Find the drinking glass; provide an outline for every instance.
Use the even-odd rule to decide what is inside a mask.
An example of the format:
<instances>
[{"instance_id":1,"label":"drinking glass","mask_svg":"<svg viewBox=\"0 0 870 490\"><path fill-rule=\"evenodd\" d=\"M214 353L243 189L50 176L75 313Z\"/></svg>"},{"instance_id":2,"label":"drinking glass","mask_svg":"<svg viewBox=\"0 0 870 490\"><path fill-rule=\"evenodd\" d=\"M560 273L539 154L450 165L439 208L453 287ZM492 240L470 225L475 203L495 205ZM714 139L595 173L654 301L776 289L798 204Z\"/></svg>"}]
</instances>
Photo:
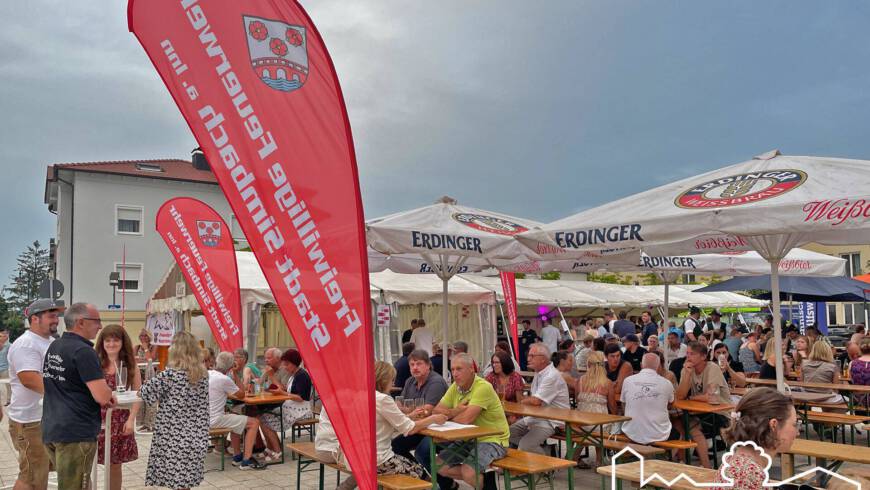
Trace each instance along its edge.
<instances>
[{"instance_id":1,"label":"drinking glass","mask_svg":"<svg viewBox=\"0 0 870 490\"><path fill-rule=\"evenodd\" d=\"M411 398L406 398L405 397L404 402L405 411L409 413L413 411L415 407L415 399Z\"/></svg>"},{"instance_id":2,"label":"drinking glass","mask_svg":"<svg viewBox=\"0 0 870 490\"><path fill-rule=\"evenodd\" d=\"M119 393L122 393L126 391L127 377L127 368L122 364L116 371L116 388Z\"/></svg>"},{"instance_id":3,"label":"drinking glass","mask_svg":"<svg viewBox=\"0 0 870 490\"><path fill-rule=\"evenodd\" d=\"M417 409L422 408L425 404L425 399L421 397L415 399L415 409Z\"/></svg>"},{"instance_id":4,"label":"drinking glass","mask_svg":"<svg viewBox=\"0 0 870 490\"><path fill-rule=\"evenodd\" d=\"M404 397L402 396L397 396L396 398L395 396L395 401L400 410L402 410L404 413Z\"/></svg>"},{"instance_id":5,"label":"drinking glass","mask_svg":"<svg viewBox=\"0 0 870 490\"><path fill-rule=\"evenodd\" d=\"M720 400L718 394L718 388L714 385L712 385L707 388L706 393L708 397L708 403L712 405L716 405L720 404Z\"/></svg>"}]
</instances>

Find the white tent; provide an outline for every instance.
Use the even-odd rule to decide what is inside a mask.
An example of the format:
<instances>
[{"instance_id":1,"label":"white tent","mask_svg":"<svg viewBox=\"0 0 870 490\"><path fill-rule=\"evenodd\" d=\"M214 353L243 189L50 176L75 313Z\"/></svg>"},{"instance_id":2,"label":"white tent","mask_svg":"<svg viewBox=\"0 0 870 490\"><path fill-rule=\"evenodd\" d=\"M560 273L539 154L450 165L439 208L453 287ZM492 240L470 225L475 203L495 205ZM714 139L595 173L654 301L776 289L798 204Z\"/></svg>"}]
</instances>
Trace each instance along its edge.
<instances>
[{"instance_id":1,"label":"white tent","mask_svg":"<svg viewBox=\"0 0 870 490\"><path fill-rule=\"evenodd\" d=\"M556 258L565 258L584 251L627 247L641 248L651 256L756 250L770 265L776 348L781 349L781 333L779 301L779 264L791 249L804 243L845 244L866 243L870 222L870 161L780 155L777 150L744 162L656 188L579 213L516 236L536 252ZM777 356L777 386L782 390L782 360Z\"/></svg>"}]
</instances>

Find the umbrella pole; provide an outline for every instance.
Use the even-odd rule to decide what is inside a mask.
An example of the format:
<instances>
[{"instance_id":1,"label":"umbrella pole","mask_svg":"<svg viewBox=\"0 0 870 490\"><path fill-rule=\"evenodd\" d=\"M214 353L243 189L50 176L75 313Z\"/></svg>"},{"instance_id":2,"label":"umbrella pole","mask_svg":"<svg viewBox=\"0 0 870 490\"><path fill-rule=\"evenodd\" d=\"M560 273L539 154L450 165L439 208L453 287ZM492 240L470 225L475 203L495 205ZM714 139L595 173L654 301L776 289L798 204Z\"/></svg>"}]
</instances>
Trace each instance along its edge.
<instances>
[{"instance_id":1,"label":"umbrella pole","mask_svg":"<svg viewBox=\"0 0 870 490\"><path fill-rule=\"evenodd\" d=\"M448 300L448 279L443 277L442 304L442 372L442 376L447 380L448 361L449 357L448 342L448 309L449 305Z\"/></svg>"},{"instance_id":2,"label":"umbrella pole","mask_svg":"<svg viewBox=\"0 0 870 490\"><path fill-rule=\"evenodd\" d=\"M783 346L782 337L781 315L780 302L779 267L780 259L770 260L771 273L770 277L771 295L771 305L773 318L774 336L774 347L776 352L775 361L777 390L785 394L783 373L784 371L783 365L782 346Z\"/></svg>"},{"instance_id":3,"label":"umbrella pole","mask_svg":"<svg viewBox=\"0 0 870 490\"><path fill-rule=\"evenodd\" d=\"M669 298L671 285L670 281L664 281L665 285L665 303L662 307L662 321L665 325L665 341L661 343L665 344L664 350L665 358L665 369L669 366L671 361L668 358L668 333L670 330L669 322L670 314L670 309Z\"/></svg>"}]
</instances>

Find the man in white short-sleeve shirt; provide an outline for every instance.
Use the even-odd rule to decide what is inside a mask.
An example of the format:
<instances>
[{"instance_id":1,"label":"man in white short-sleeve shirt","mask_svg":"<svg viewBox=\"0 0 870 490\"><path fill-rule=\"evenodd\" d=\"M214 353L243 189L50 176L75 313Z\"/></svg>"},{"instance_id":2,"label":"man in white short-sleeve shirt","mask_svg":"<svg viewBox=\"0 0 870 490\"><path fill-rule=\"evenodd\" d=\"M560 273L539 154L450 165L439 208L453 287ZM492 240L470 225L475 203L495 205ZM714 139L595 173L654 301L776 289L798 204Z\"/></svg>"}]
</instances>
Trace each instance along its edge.
<instances>
[{"instance_id":1,"label":"man in white short-sleeve shirt","mask_svg":"<svg viewBox=\"0 0 870 490\"><path fill-rule=\"evenodd\" d=\"M414 343L416 349L423 349L428 353L430 357L433 355L433 349L432 345L434 336L432 329L428 327L423 319L418 319L417 328L412 331L410 342Z\"/></svg>"},{"instance_id":2,"label":"man in white short-sleeve shirt","mask_svg":"<svg viewBox=\"0 0 870 490\"><path fill-rule=\"evenodd\" d=\"M19 473L14 489L45 489L48 483L49 461L42 437L42 400L44 392L43 377L43 366L45 355L53 339L52 334L57 332L59 316L65 309L62 302L56 302L50 299L37 299L24 311L30 326L9 348L8 357L11 392L11 401L7 409L9 419L9 430L14 447L18 451Z\"/></svg>"},{"instance_id":3,"label":"man in white short-sleeve shirt","mask_svg":"<svg viewBox=\"0 0 870 490\"><path fill-rule=\"evenodd\" d=\"M627 377L623 382L621 394L621 400L625 408L625 415L632 419L623 424L623 433L633 441L644 445L669 439L672 427L669 416L668 407L674 400L674 388L671 382L656 373L660 363L658 355L650 353L644 355L641 362L641 371L637 374Z\"/></svg>"},{"instance_id":4,"label":"man in white short-sleeve shirt","mask_svg":"<svg viewBox=\"0 0 870 490\"><path fill-rule=\"evenodd\" d=\"M265 469L265 466L252 457L253 448L258 432L259 422L257 418L225 412L225 407L228 395L236 397L243 397L244 393L226 373L234 366L234 357L232 353L226 352L220 352L215 360L215 370L208 370L209 378L209 420L211 429L225 428L231 430L231 443L234 454L232 464L240 467L241 470L258 469ZM243 454L240 450L241 436L246 430Z\"/></svg>"},{"instance_id":5,"label":"man in white short-sleeve shirt","mask_svg":"<svg viewBox=\"0 0 870 490\"><path fill-rule=\"evenodd\" d=\"M542 341L547 347L551 353L558 351L558 344L561 337L559 329L551 324L546 324L541 331Z\"/></svg>"},{"instance_id":6,"label":"man in white short-sleeve shirt","mask_svg":"<svg viewBox=\"0 0 870 490\"><path fill-rule=\"evenodd\" d=\"M570 409L570 405L568 389L566 382L550 360L550 354L547 347L542 343L536 343L530 347L528 355L528 366L536 372L531 385L530 396L523 398L520 403L535 406L541 406ZM563 425L558 422L530 417L524 417L510 425L510 442L521 450L539 453L543 453L541 445L554 434L556 427Z\"/></svg>"}]
</instances>

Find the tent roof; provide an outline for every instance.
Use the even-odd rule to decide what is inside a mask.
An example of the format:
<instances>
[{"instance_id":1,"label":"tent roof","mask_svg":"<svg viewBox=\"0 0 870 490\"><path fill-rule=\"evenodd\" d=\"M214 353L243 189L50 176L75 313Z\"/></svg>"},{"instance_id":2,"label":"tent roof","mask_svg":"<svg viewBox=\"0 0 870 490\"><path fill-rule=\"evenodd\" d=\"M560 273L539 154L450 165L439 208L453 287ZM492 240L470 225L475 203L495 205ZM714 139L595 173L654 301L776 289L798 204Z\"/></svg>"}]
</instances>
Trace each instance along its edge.
<instances>
[{"instance_id":1,"label":"tent roof","mask_svg":"<svg viewBox=\"0 0 870 490\"><path fill-rule=\"evenodd\" d=\"M663 292L659 286L630 286L578 281L552 281L520 278L517 282L517 300L520 305L547 305L577 308L630 307L662 306ZM443 283L435 274L400 274L388 270L370 274L370 293L373 300L404 304L433 304L441 302ZM450 304L492 304L496 298L503 299L500 278L461 273L448 282L448 296ZM242 304L256 303L261 304L274 303L274 298L252 252L236 252ZM766 302L731 293L712 293L700 294L693 292L691 286L671 286L670 301L671 307L682 308L692 305L703 307L719 307L726 306L745 307L764 306ZM175 284L184 280L177 264L173 263L149 301L148 312L200 309L193 294L175 297Z\"/></svg>"},{"instance_id":2,"label":"tent roof","mask_svg":"<svg viewBox=\"0 0 870 490\"><path fill-rule=\"evenodd\" d=\"M789 294L795 301L864 301L865 289L869 289L866 283L846 277L810 277L784 276L780 279L780 290L782 297L787 299ZM703 293L715 291L734 291L761 290L770 291L770 275L754 276L738 277L700 289L699 292Z\"/></svg>"}]
</instances>

